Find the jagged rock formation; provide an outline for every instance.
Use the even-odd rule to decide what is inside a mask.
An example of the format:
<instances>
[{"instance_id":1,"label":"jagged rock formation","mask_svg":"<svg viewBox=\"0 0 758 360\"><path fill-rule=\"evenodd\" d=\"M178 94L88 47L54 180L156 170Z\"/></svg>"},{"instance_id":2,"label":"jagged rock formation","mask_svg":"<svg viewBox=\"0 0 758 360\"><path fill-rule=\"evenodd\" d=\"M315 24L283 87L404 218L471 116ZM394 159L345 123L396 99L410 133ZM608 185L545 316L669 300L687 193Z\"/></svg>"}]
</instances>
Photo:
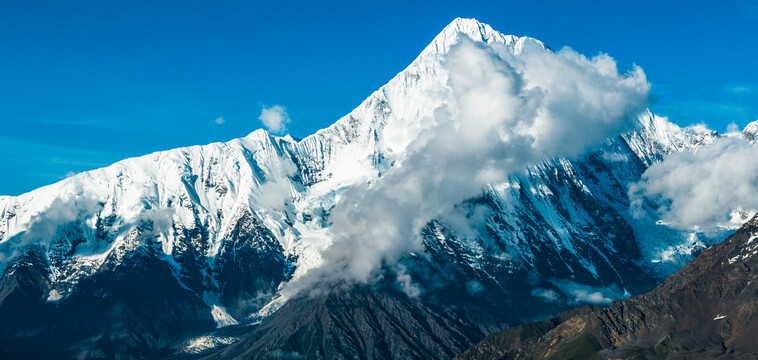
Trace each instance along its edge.
<instances>
[{"instance_id":1,"label":"jagged rock formation","mask_svg":"<svg viewBox=\"0 0 758 360\"><path fill-rule=\"evenodd\" d=\"M709 248L649 293L617 301L606 308L588 308L564 314L556 318L523 325L491 335L457 358L463 359L588 359L592 358L633 359L723 358L738 359L749 359L758 357L758 285L755 281L758 276L758 215L724 241Z\"/></svg>"},{"instance_id":2,"label":"jagged rock formation","mask_svg":"<svg viewBox=\"0 0 758 360\"><path fill-rule=\"evenodd\" d=\"M559 312L587 300L577 296L576 288L602 292L605 300L647 291L711 241L700 234L675 231L632 217L626 195L629 183L637 181L646 168L669 153L706 144L719 135L702 127L681 128L649 112L640 116L633 131L599 145L582 159L545 159L455 208L480 231L473 237L460 234L442 220L431 221L424 230L424 256L408 256L403 261L413 279L426 291L419 299L405 299L392 284L381 285L375 294L367 288L331 292L325 299L297 298L269 317L278 298L281 283L301 275L319 261L318 250L326 241L322 235L339 192L352 185L374 180L390 169L422 128L420 122L445 101L446 74L442 62L447 51L464 36L483 45L500 43L516 56L527 49L549 50L536 39L504 35L473 19L457 19L439 34L412 64L335 124L299 141L261 131L228 142L170 150L120 162L105 168L86 172L17 197L0 196L0 316L7 320L0 331L0 354L9 358L33 356L141 358L159 356L184 356L237 340L240 334L217 336L216 328L241 326L239 333L251 333L244 325L263 320L250 336L266 340L254 346L276 351L299 351L325 339L353 342L339 345L345 358L362 351L383 356L458 353L489 332ZM364 334L348 323L347 313L362 318L376 333ZM314 316L292 324L285 322L299 312L335 314L331 321ZM314 345L314 354L329 358L338 354ZM394 321L377 320L385 305ZM414 339L402 334L403 327L419 329ZM338 316L336 308L346 303L354 310ZM322 326L340 324L340 332L327 333Z\"/></svg>"}]
</instances>

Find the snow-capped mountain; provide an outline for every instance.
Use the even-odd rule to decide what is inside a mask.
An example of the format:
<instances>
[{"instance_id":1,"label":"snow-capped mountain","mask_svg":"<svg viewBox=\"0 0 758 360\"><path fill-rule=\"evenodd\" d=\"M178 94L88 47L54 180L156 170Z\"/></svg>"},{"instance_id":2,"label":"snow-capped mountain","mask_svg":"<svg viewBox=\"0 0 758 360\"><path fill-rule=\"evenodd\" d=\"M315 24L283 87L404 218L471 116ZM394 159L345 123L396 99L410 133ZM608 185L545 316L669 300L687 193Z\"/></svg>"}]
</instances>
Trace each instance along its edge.
<instances>
[{"instance_id":1,"label":"snow-capped mountain","mask_svg":"<svg viewBox=\"0 0 758 360\"><path fill-rule=\"evenodd\" d=\"M191 339L221 327L263 320L267 334L266 351L301 351L280 348L290 334L266 320L291 298L278 293L282 283L302 275L321 262L320 251L331 243L324 230L329 226L329 213L346 187L378 179L400 160L407 146L425 129L425 122L445 100L448 76L442 64L446 53L464 36L480 44L503 44L515 56L532 49L550 51L536 39L504 35L472 19L455 19L432 42L414 62L337 123L299 141L258 130L245 137L227 142L159 152L80 174L17 197L0 197L0 316L11 320L0 332L0 352L15 356L47 354L89 357L165 355L188 344L193 352L205 342ZM646 168L669 153L706 144L720 135L703 127L681 128L649 112L640 116L633 131L608 140L580 159L546 159L500 183L491 184L480 196L463 202L454 210L476 230L474 234L461 234L443 218L430 222L423 230L426 257L410 253L404 261L409 275L427 291L420 297L439 296L433 311L439 313L454 292L482 299L477 312L494 316L474 326L475 318L465 318L433 337L439 339L457 332L457 340L419 343L401 338L405 346L389 349L385 357L433 349L452 356L494 330L556 312L582 302L598 303L647 291L710 243L703 234L676 231L655 224L655 219L633 217L627 195L628 185L638 180ZM210 345L228 344L224 341L207 338ZM332 357L326 348L319 356Z\"/></svg>"}]
</instances>

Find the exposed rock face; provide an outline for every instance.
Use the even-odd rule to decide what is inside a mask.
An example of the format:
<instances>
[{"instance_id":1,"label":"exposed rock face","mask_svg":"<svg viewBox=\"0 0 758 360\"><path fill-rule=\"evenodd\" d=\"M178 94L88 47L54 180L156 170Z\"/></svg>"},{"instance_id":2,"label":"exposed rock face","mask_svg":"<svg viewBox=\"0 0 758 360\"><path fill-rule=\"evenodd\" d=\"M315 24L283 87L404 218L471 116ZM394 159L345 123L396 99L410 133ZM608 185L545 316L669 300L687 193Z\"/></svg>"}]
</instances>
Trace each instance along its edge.
<instances>
[{"instance_id":1,"label":"exposed rock face","mask_svg":"<svg viewBox=\"0 0 758 360\"><path fill-rule=\"evenodd\" d=\"M214 358L242 358L259 359L276 358L279 353L311 359L343 359L366 358L384 359L395 358L429 358L452 357L472 342L477 335L504 326L482 308L470 305L456 309L447 301L443 304L411 298L396 289L366 288L336 289L329 295L312 298L306 295L290 301L281 309L263 322L257 329L242 340L209 357Z\"/></svg>"},{"instance_id":2,"label":"exposed rock face","mask_svg":"<svg viewBox=\"0 0 758 360\"><path fill-rule=\"evenodd\" d=\"M626 358L648 358L653 359L676 358L754 358L758 356L758 282L758 215L723 242L712 246L649 293L614 302L607 308L581 309L584 314L566 313L557 318L523 325L489 336L477 345L460 355L460 359Z\"/></svg>"},{"instance_id":3,"label":"exposed rock face","mask_svg":"<svg viewBox=\"0 0 758 360\"><path fill-rule=\"evenodd\" d=\"M504 35L473 19L457 19L442 31L409 67L367 98L360 106L331 126L301 140L273 136L262 130L232 141L159 152L83 173L17 197L0 196L0 318L4 319L0 339L0 357L154 357L188 348L223 345L238 339L238 333L216 337L221 328L260 320L261 310L275 299L282 283L298 276L317 259L313 255L323 243L303 239L329 240L317 237L329 226L329 212L344 188L376 180L400 159L405 147L422 129L420 122L445 101L447 72L442 64L446 52L464 36L484 46L498 44L516 57L526 49L546 49L537 39ZM350 357L361 351L379 356L454 356L491 331L558 313L583 302L574 291L577 286L603 293L602 301L648 291L710 241L695 234L670 230L631 217L627 189L649 166L670 153L707 144L720 135L700 127L681 128L649 112L639 116L632 131L598 145L589 155L578 159L544 159L455 207L473 234L463 234L442 219L431 221L422 234L424 250L403 259L407 273L423 291L410 299L392 283L348 291L336 291L323 298L300 298L263 322L253 335L265 340L253 348L278 349ZM369 327L368 335L333 308L346 305ZM285 319L295 319L299 311L328 314L339 322L314 316L301 320L298 333ZM386 311L393 320L374 320ZM322 340L344 350L329 350ZM325 323L338 330L325 332Z\"/></svg>"},{"instance_id":4,"label":"exposed rock face","mask_svg":"<svg viewBox=\"0 0 758 360\"><path fill-rule=\"evenodd\" d=\"M0 316L6 325L0 328L0 357L5 359L24 358L108 358L137 359L158 354L176 340L197 334L212 326L214 322L204 303L175 281L170 269L156 254L147 250L132 253L117 267L109 271L102 271L78 284L78 290L64 302L54 303L45 301L49 296L48 274L39 273L46 268L38 263L44 259L33 251L24 256L23 261L15 263L0 283Z\"/></svg>"}]
</instances>

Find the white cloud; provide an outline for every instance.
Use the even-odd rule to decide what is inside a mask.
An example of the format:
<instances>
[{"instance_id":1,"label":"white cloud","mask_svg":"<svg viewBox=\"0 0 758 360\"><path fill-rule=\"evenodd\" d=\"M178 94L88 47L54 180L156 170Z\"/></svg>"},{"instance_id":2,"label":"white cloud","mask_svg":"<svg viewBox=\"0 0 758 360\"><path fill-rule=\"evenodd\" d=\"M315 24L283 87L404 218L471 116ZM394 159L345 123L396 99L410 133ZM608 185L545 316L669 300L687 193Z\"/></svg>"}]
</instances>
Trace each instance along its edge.
<instances>
[{"instance_id":1,"label":"white cloud","mask_svg":"<svg viewBox=\"0 0 758 360\"><path fill-rule=\"evenodd\" d=\"M59 229L85 217L89 214L98 213L102 208L102 204L87 196L68 195L70 196L54 199L46 209L32 215L30 224L27 230L5 239L0 244L0 273L17 258L25 252L32 243L48 248L55 239Z\"/></svg>"},{"instance_id":2,"label":"white cloud","mask_svg":"<svg viewBox=\"0 0 758 360\"><path fill-rule=\"evenodd\" d=\"M729 134L738 134L740 133L740 129L738 125L736 123L732 122L727 127L726 133Z\"/></svg>"},{"instance_id":3,"label":"white cloud","mask_svg":"<svg viewBox=\"0 0 758 360\"><path fill-rule=\"evenodd\" d=\"M601 305L606 305L610 303L614 299L604 296L600 291L591 291L583 289L578 289L573 292L575 302L594 304Z\"/></svg>"},{"instance_id":4,"label":"white cloud","mask_svg":"<svg viewBox=\"0 0 758 360\"><path fill-rule=\"evenodd\" d=\"M290 352L285 352L280 349L276 349L268 353L267 356L268 358L277 359L290 360L305 359L305 356L304 356L298 352L294 351Z\"/></svg>"},{"instance_id":5,"label":"white cloud","mask_svg":"<svg viewBox=\"0 0 758 360\"><path fill-rule=\"evenodd\" d=\"M290 119L284 107L277 105L272 106L263 106L259 119L268 130L270 132L278 134L285 132L287 129L287 125L290 123Z\"/></svg>"},{"instance_id":6,"label":"white cloud","mask_svg":"<svg viewBox=\"0 0 758 360\"><path fill-rule=\"evenodd\" d=\"M214 120L215 124L220 125L225 123L227 121L222 117L218 117Z\"/></svg>"},{"instance_id":7,"label":"white cloud","mask_svg":"<svg viewBox=\"0 0 758 360\"><path fill-rule=\"evenodd\" d=\"M604 153L600 156L605 160L611 162L625 162L629 160L628 156L624 154L619 153L607 152L602 152Z\"/></svg>"},{"instance_id":8,"label":"white cloud","mask_svg":"<svg viewBox=\"0 0 758 360\"><path fill-rule=\"evenodd\" d=\"M397 273L397 283L405 294L410 297L418 297L422 292L421 288L414 282L409 274L408 275L406 267L399 263Z\"/></svg>"},{"instance_id":9,"label":"white cloud","mask_svg":"<svg viewBox=\"0 0 758 360\"><path fill-rule=\"evenodd\" d=\"M272 166L265 182L261 184L258 190L260 193L258 200L261 208L271 210L282 210L286 208L286 204L292 199L293 190L290 178L297 173L297 167L287 156L279 159L277 166Z\"/></svg>"},{"instance_id":10,"label":"white cloud","mask_svg":"<svg viewBox=\"0 0 758 360\"><path fill-rule=\"evenodd\" d=\"M539 288L535 288L532 292L531 294L532 296L540 298L548 302L556 302L560 299L560 295L555 291L548 289Z\"/></svg>"},{"instance_id":11,"label":"white cloud","mask_svg":"<svg viewBox=\"0 0 758 360\"><path fill-rule=\"evenodd\" d=\"M466 283L466 291L471 295L475 295L483 291L484 289L483 285L479 282L475 280L472 280Z\"/></svg>"},{"instance_id":12,"label":"white cloud","mask_svg":"<svg viewBox=\"0 0 758 360\"><path fill-rule=\"evenodd\" d=\"M291 185L285 181L264 182L260 187L261 194L259 199L261 208L266 209L280 210L284 208L285 202L292 197L291 192Z\"/></svg>"},{"instance_id":13,"label":"white cloud","mask_svg":"<svg viewBox=\"0 0 758 360\"><path fill-rule=\"evenodd\" d=\"M706 230L718 226L738 225L758 207L758 147L741 137L729 136L717 140L694 151L685 151L672 154L663 161L652 166L643 174L641 181L631 186L629 195L635 210L635 216L640 217L652 212L668 225L675 228L688 229L695 227Z\"/></svg>"},{"instance_id":14,"label":"white cloud","mask_svg":"<svg viewBox=\"0 0 758 360\"><path fill-rule=\"evenodd\" d=\"M570 296L570 298L573 302L580 303L584 303L598 305L608 305L614 300L628 297L630 295L625 291L621 291L617 285L611 284L610 286L597 288L567 280L556 280L552 282L560 289L560 291Z\"/></svg>"},{"instance_id":15,"label":"white cloud","mask_svg":"<svg viewBox=\"0 0 758 360\"><path fill-rule=\"evenodd\" d=\"M589 59L569 49L558 51L535 49L516 57L502 46L491 50L464 38L446 57L444 65L449 74L447 101L435 111L434 118L424 122L432 124L413 141L397 164L372 184L359 184L345 190L330 215L328 234L334 242L322 254L323 264L288 285L293 292L322 281L351 281L367 283L376 279L381 266L396 263L403 255L423 250L420 231L429 221L441 215L458 203L480 193L487 184L505 181L509 174L545 157L578 155L605 138L615 136L632 124L631 120L645 108L649 89L644 73L638 68L627 74L620 74L613 59L603 54Z\"/></svg>"},{"instance_id":16,"label":"white cloud","mask_svg":"<svg viewBox=\"0 0 758 360\"><path fill-rule=\"evenodd\" d=\"M736 94L750 94L755 92L758 87L756 85L750 84L729 84L725 86L725 89L729 92Z\"/></svg>"}]
</instances>

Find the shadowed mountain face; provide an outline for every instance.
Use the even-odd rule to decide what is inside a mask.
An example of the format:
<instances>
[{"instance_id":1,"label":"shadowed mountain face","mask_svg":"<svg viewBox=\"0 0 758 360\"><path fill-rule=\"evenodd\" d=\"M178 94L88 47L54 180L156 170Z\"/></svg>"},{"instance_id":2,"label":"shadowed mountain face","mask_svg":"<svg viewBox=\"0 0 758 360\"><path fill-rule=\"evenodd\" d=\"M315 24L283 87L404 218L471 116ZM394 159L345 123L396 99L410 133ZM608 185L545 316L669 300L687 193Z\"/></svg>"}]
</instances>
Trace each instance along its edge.
<instances>
[{"instance_id":1,"label":"shadowed mountain face","mask_svg":"<svg viewBox=\"0 0 758 360\"><path fill-rule=\"evenodd\" d=\"M109 358L192 357L206 355L238 340L219 355L334 358L452 357L488 334L517 324L544 318L584 303L603 303L648 291L711 241L701 234L673 230L633 216L627 191L649 167L673 152L700 147L720 135L699 126L681 128L647 111L638 117L628 132L600 142L583 157L542 159L486 186L422 228L420 245L395 264L385 264L382 282L350 288L336 287L320 294L304 293L290 300L281 294L282 284L303 275L320 261L319 252L329 244L330 215L346 189L379 182L402 162L411 143L429 130L428 121L442 104L452 102L446 59L451 48L466 38L483 48L494 47L507 58L518 59L533 51L554 54L538 40L505 35L472 19L457 19L442 31L410 66L333 125L301 140L270 135L263 130L226 142L159 152L83 173L17 197L0 196L0 335L0 358Z\"/></svg>"},{"instance_id":2,"label":"shadowed mountain face","mask_svg":"<svg viewBox=\"0 0 758 360\"><path fill-rule=\"evenodd\" d=\"M559 301L534 301L534 287L549 287L551 282L534 275L533 269L518 263L487 264L487 269L497 270L484 274L472 269L465 260L469 255L459 248L456 241L449 241L442 247L436 236L452 236L439 222L432 222L424 231L427 247L425 256L408 256L402 262L402 266L424 292L410 296L400 288L393 271L386 271L383 279L372 286L361 286L338 284L328 289L321 287L292 299L239 341L208 357L227 359L245 358L256 359L276 358L284 355L311 359L398 358L450 358L460 353L493 330L533 320L565 309L566 304ZM635 278L630 274L637 274L636 283L629 282L630 288L641 289L656 282L632 262L617 259L616 268L622 269L629 279ZM559 254L544 250L545 266L549 267L553 258L558 258ZM556 272L553 277L561 276Z\"/></svg>"},{"instance_id":3,"label":"shadowed mountain face","mask_svg":"<svg viewBox=\"0 0 758 360\"><path fill-rule=\"evenodd\" d=\"M553 319L523 325L491 335L461 355L459 359L559 359L612 358L635 359L702 358L736 358L753 359L758 357L758 247L758 215L723 242L709 248L651 292L615 302L606 308L585 308L581 310L585 314L567 313Z\"/></svg>"},{"instance_id":4,"label":"shadowed mountain face","mask_svg":"<svg viewBox=\"0 0 758 360\"><path fill-rule=\"evenodd\" d=\"M436 249L429 247L430 257L408 257L403 263L413 278L426 292L411 298L399 288L392 272L387 272L383 280L372 286L350 286L336 285L331 289L302 294L291 300L275 313L265 319L251 332L243 336L242 340L208 356L209 359L234 359L241 358L258 359L281 358L338 359L371 358L375 359L406 358L432 359L451 358L463 351L487 334L514 324L524 323L548 314L554 314L565 308L565 303L533 300L534 286L548 286L549 282L536 278L529 269L515 267L503 269L508 275L491 273L497 279L509 279L501 282L485 279L458 261L464 255L449 247ZM654 279L639 277L639 287L646 281L653 283ZM630 265L628 272L641 274L640 269Z\"/></svg>"},{"instance_id":5,"label":"shadowed mountain face","mask_svg":"<svg viewBox=\"0 0 758 360\"><path fill-rule=\"evenodd\" d=\"M79 290L64 302L57 304L43 302L48 290L45 286L49 274L40 273L41 266L35 264L43 259L34 253L27 254L0 283L0 315L5 325L0 328L0 358L140 358L148 354L158 354L160 350L178 339L193 335L213 325L213 320L200 299L190 295L190 290L180 287L173 279L170 269L153 254L139 252L124 261L123 266L111 271L103 271L79 284Z\"/></svg>"},{"instance_id":6,"label":"shadowed mountain face","mask_svg":"<svg viewBox=\"0 0 758 360\"><path fill-rule=\"evenodd\" d=\"M330 294L313 298L306 295L292 300L242 340L208 357L228 359L242 358L259 359L276 358L283 354L311 359L343 359L366 358L384 359L395 358L450 358L474 341L477 336L504 325L483 308L473 304L460 307L453 306L452 299L436 299L444 305L429 299L424 300L411 298L394 288L354 287L348 290L337 288ZM460 300L469 299L464 296Z\"/></svg>"},{"instance_id":7,"label":"shadowed mountain face","mask_svg":"<svg viewBox=\"0 0 758 360\"><path fill-rule=\"evenodd\" d=\"M217 326L218 316L208 309L208 303L229 304L229 312L243 312L260 305L253 294L271 293L276 285L286 278L288 271L287 262L267 247L275 245L267 241L268 236L252 218L242 216L237 223L237 227L220 251L218 280L222 299L207 299L208 295L197 291L203 287L193 282L201 278L192 251L177 253L176 266L169 262L150 236L141 237L145 245L125 253L123 257L109 256L95 274L79 281L75 290L61 302L49 295L56 294L51 281L50 265L42 249L33 246L7 270L0 281L0 318L4 319L4 326L0 327L0 358L107 358L136 359L168 356L176 343L212 330Z\"/></svg>"}]
</instances>

